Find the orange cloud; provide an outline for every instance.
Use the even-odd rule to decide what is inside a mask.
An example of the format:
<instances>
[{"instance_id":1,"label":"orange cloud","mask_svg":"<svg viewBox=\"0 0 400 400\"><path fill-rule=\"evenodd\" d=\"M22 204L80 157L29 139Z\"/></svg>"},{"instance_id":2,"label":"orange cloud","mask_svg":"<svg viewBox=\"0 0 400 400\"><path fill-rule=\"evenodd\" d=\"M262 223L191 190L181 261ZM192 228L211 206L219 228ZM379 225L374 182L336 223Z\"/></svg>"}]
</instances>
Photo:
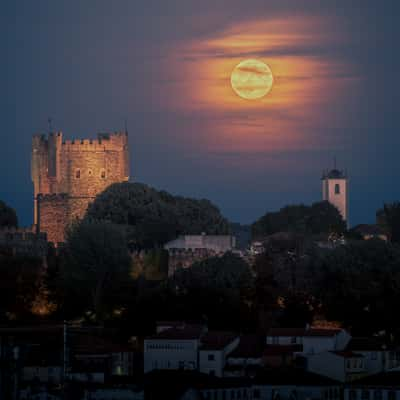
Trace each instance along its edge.
<instances>
[{"instance_id":1,"label":"orange cloud","mask_svg":"<svg viewBox=\"0 0 400 400\"><path fill-rule=\"evenodd\" d=\"M209 120L207 127L209 133L206 137L206 147L223 151L268 151L291 149L303 149L328 146L330 142L314 132L330 122L330 106L337 103L353 83L357 81L349 66L334 57L327 55L327 49L340 45L345 39L334 31L335 21L311 17L288 18L248 21L229 27L212 37L180 43L171 52L168 57L168 73L171 79L168 92L169 99L161 99L167 107L182 112L200 112ZM230 79L232 71L239 62L247 58L257 58L268 64L273 73L274 81L272 89L268 95L258 100L246 100L241 98L232 90Z\"/></svg>"}]
</instances>

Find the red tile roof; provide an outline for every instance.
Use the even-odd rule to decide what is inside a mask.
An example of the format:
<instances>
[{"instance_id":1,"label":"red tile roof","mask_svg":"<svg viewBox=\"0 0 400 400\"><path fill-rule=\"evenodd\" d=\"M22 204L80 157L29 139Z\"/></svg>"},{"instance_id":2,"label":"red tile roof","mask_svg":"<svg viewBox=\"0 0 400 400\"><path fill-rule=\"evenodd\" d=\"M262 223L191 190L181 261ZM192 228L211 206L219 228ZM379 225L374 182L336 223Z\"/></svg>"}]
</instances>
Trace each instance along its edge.
<instances>
[{"instance_id":1,"label":"red tile roof","mask_svg":"<svg viewBox=\"0 0 400 400\"><path fill-rule=\"evenodd\" d=\"M145 339L150 340L198 340L202 335L204 330L203 326L193 325L187 325L183 327L169 328L147 338Z\"/></svg>"},{"instance_id":2,"label":"red tile roof","mask_svg":"<svg viewBox=\"0 0 400 400\"><path fill-rule=\"evenodd\" d=\"M265 339L263 337L253 334L248 334L240 337L240 341L238 346L229 354L229 358L261 358L263 351L265 343Z\"/></svg>"},{"instance_id":3,"label":"red tile roof","mask_svg":"<svg viewBox=\"0 0 400 400\"><path fill-rule=\"evenodd\" d=\"M276 336L287 337L304 336L306 332L306 329L302 328L272 328L268 331L267 336Z\"/></svg>"},{"instance_id":4,"label":"red tile roof","mask_svg":"<svg viewBox=\"0 0 400 400\"><path fill-rule=\"evenodd\" d=\"M238 336L232 332L216 331L210 331L202 337L201 341L202 343L201 350L207 350L205 351L216 350L222 350L235 340Z\"/></svg>"}]
</instances>

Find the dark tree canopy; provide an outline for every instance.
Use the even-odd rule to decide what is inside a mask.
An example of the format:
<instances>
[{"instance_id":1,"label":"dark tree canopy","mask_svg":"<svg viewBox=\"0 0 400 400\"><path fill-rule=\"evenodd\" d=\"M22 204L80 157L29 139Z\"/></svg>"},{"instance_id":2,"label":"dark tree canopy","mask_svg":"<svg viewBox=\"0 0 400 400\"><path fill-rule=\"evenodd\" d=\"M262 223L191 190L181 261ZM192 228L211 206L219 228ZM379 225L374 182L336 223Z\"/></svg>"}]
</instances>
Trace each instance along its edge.
<instances>
[{"instance_id":1,"label":"dark tree canopy","mask_svg":"<svg viewBox=\"0 0 400 400\"><path fill-rule=\"evenodd\" d=\"M17 216L15 210L7 205L7 204L0 200L0 228L3 227L17 227L18 225L18 221Z\"/></svg>"},{"instance_id":2,"label":"dark tree canopy","mask_svg":"<svg viewBox=\"0 0 400 400\"><path fill-rule=\"evenodd\" d=\"M158 191L144 184L136 183L120 183L112 185L99 195L89 208L86 219L106 220L118 225L122 225L126 228L130 246L136 248L151 248L161 246L166 242L175 238L180 234L199 234L203 232L210 234L225 234L229 232L229 223L221 214L217 207L207 200L198 200L172 195L164 191Z\"/></svg>"},{"instance_id":3,"label":"dark tree canopy","mask_svg":"<svg viewBox=\"0 0 400 400\"><path fill-rule=\"evenodd\" d=\"M103 312L105 306L112 306L112 296L118 292L121 284L129 279L129 270L131 261L128 253L124 231L119 227L113 224L105 222L92 222L84 221L71 229L68 233L64 251L65 263L63 270L63 280L67 296L81 299L83 307L88 307L97 313Z\"/></svg>"},{"instance_id":4,"label":"dark tree canopy","mask_svg":"<svg viewBox=\"0 0 400 400\"><path fill-rule=\"evenodd\" d=\"M400 305L400 247L377 239L353 242L345 246L340 246L332 251L327 251L323 254L310 258L311 268L310 273L312 277L313 285L309 289L314 292L315 296L321 300L328 318L341 321L347 326L353 327L361 333L372 333L382 330L390 331L395 328L399 328L399 321L397 316Z\"/></svg>"},{"instance_id":5,"label":"dark tree canopy","mask_svg":"<svg viewBox=\"0 0 400 400\"><path fill-rule=\"evenodd\" d=\"M311 206L301 205L292 205L281 208L278 212L269 212L252 224L252 233L253 237L262 237L279 232L293 232L306 234L310 234L333 233L331 232L341 233L346 230L345 223L338 209L326 201L313 203Z\"/></svg>"},{"instance_id":6,"label":"dark tree canopy","mask_svg":"<svg viewBox=\"0 0 400 400\"><path fill-rule=\"evenodd\" d=\"M384 205L383 209L377 211L377 215L378 223L390 234L390 238L392 242L396 243L400 243L400 202L395 202L393 203L389 203Z\"/></svg>"},{"instance_id":7,"label":"dark tree canopy","mask_svg":"<svg viewBox=\"0 0 400 400\"><path fill-rule=\"evenodd\" d=\"M177 270L173 278L173 283L179 287L188 288L199 288L236 289L240 289L248 286L252 284L252 278L249 267L245 261L238 256L231 253L227 253L222 256L210 258L193 264L190 268Z\"/></svg>"}]
</instances>

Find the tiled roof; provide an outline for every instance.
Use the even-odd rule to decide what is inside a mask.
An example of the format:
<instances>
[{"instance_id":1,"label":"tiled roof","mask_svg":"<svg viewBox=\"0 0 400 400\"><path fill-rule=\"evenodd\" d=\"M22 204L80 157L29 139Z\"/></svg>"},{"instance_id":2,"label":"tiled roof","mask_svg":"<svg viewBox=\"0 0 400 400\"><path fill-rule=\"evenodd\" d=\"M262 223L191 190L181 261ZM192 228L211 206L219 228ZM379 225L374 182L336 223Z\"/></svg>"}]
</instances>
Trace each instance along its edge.
<instances>
[{"instance_id":1,"label":"tiled roof","mask_svg":"<svg viewBox=\"0 0 400 400\"><path fill-rule=\"evenodd\" d=\"M222 350L236 339L237 335L231 332L217 331L210 331L202 337L201 341L202 343L201 350L208 350L206 351L215 350Z\"/></svg>"},{"instance_id":2,"label":"tiled roof","mask_svg":"<svg viewBox=\"0 0 400 400\"><path fill-rule=\"evenodd\" d=\"M268 331L267 336L276 336L287 337L304 336L306 332L306 329L302 328L272 328Z\"/></svg>"},{"instance_id":3,"label":"tiled roof","mask_svg":"<svg viewBox=\"0 0 400 400\"><path fill-rule=\"evenodd\" d=\"M70 340L70 344L72 352L76 355L83 354L87 355L90 354L106 354L122 352L127 352L132 351L128 345L124 344L116 343L108 339L99 336L82 333L75 333L69 336Z\"/></svg>"},{"instance_id":4,"label":"tiled roof","mask_svg":"<svg viewBox=\"0 0 400 400\"><path fill-rule=\"evenodd\" d=\"M229 358L261 358L264 347L264 338L260 336L252 334L248 334L240 337L240 341L238 346L229 354Z\"/></svg>"},{"instance_id":5,"label":"tiled roof","mask_svg":"<svg viewBox=\"0 0 400 400\"><path fill-rule=\"evenodd\" d=\"M204 329L203 326L193 325L187 325L183 327L171 328L162 331L157 334L151 336L145 339L150 340L193 340L200 339Z\"/></svg>"}]
</instances>

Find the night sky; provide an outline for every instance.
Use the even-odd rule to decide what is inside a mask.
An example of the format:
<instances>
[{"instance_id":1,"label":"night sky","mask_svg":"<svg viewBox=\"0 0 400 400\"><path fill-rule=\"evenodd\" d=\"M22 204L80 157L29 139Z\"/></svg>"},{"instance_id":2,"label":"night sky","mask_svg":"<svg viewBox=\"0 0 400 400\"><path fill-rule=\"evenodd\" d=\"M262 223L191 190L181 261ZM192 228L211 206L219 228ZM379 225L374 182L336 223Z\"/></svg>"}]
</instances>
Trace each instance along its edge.
<instances>
[{"instance_id":1,"label":"night sky","mask_svg":"<svg viewBox=\"0 0 400 400\"><path fill-rule=\"evenodd\" d=\"M287 204L310 203L321 199L321 171L332 166L335 155L339 167L348 170L350 177L350 224L374 222L376 210L386 201L400 200L400 123L399 119L400 53L398 49L400 36L400 2L396 1L206 0L114 0L58 0L17 0L1 4L1 50L0 77L3 89L1 98L0 197L17 210L21 225L32 224L32 185L30 179L30 158L31 136L35 133L46 133L48 116L52 118L54 130L61 130L66 138L94 138L97 132L124 130L124 119L128 121L132 179L176 194L213 200L230 220L248 224L269 210L275 210ZM230 87L230 73L245 58L258 58L271 66L275 85L265 98L253 101L239 98Z\"/></svg>"}]
</instances>

